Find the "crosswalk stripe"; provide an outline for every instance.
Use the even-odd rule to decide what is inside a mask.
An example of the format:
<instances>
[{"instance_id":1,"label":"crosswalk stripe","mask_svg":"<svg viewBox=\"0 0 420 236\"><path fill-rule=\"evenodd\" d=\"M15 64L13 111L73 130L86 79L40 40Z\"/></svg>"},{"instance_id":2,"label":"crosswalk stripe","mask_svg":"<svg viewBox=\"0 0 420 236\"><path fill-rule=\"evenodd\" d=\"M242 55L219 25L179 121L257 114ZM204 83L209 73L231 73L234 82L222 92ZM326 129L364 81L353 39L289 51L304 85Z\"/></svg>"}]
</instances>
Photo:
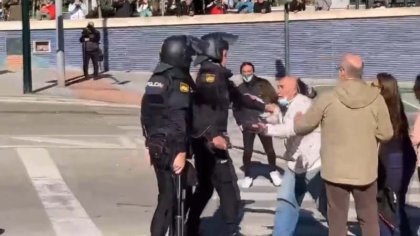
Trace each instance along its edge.
<instances>
[{"instance_id":1,"label":"crosswalk stripe","mask_svg":"<svg viewBox=\"0 0 420 236\"><path fill-rule=\"evenodd\" d=\"M118 128L125 130L134 130L138 131L136 130L141 130L141 129L140 125L134 126L120 125L122 126L118 126Z\"/></svg>"},{"instance_id":2,"label":"crosswalk stripe","mask_svg":"<svg viewBox=\"0 0 420 236\"><path fill-rule=\"evenodd\" d=\"M413 205L420 206L420 183L417 178L413 178L410 183L408 191L406 195L406 200L407 204L411 204ZM244 196L245 200L269 201L270 199L274 199L275 193L259 192L253 192L253 194L246 192L245 191ZM277 189L273 185L269 179L259 177L254 180L251 188L246 190L252 192L252 187L266 187L269 189ZM243 181L243 171L241 170L235 164L235 171L238 177L238 185L241 186ZM305 195L305 199L310 198L310 196L308 193ZM350 195L350 202L354 202L352 195ZM257 199L248 199L255 196Z\"/></svg>"},{"instance_id":3,"label":"crosswalk stripe","mask_svg":"<svg viewBox=\"0 0 420 236\"><path fill-rule=\"evenodd\" d=\"M69 145L83 147L90 147L94 146L98 148L108 148L113 147L117 148L121 146L112 143L98 142L89 141L91 142L69 139L58 138L48 137L42 137L32 136L34 137L28 136L30 137L14 137L14 140L15 139L34 142L39 143L51 143L61 145Z\"/></svg>"},{"instance_id":4,"label":"crosswalk stripe","mask_svg":"<svg viewBox=\"0 0 420 236\"><path fill-rule=\"evenodd\" d=\"M57 236L71 236L75 235L82 236L102 236L102 234L87 214L85 210L66 184L53 160L51 158L47 150L42 148L18 148L16 150L38 194Z\"/></svg>"},{"instance_id":5,"label":"crosswalk stripe","mask_svg":"<svg viewBox=\"0 0 420 236\"><path fill-rule=\"evenodd\" d=\"M123 146L127 148L136 148L136 143L129 138L125 136L121 135L123 136L121 136L118 138L122 145Z\"/></svg>"},{"instance_id":6,"label":"crosswalk stripe","mask_svg":"<svg viewBox=\"0 0 420 236\"><path fill-rule=\"evenodd\" d=\"M258 179L254 179L252 186L255 187L267 187L275 189L276 187L272 184L270 180L263 178L256 178ZM242 177L241 179L238 180L238 185L241 186L243 181Z\"/></svg>"}]
</instances>

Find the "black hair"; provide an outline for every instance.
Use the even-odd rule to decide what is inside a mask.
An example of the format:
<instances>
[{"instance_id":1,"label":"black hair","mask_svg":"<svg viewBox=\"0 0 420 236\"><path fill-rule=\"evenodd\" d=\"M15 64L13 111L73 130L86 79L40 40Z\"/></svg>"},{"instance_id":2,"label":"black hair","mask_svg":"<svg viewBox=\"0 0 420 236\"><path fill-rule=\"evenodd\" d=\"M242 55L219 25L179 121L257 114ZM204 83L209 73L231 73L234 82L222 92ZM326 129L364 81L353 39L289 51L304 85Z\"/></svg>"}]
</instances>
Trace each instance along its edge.
<instances>
[{"instance_id":1,"label":"black hair","mask_svg":"<svg viewBox=\"0 0 420 236\"><path fill-rule=\"evenodd\" d=\"M297 80L297 85L298 93L299 93L308 97L312 99L316 97L317 95L317 91L312 87L308 85L299 78Z\"/></svg>"},{"instance_id":2,"label":"black hair","mask_svg":"<svg viewBox=\"0 0 420 236\"><path fill-rule=\"evenodd\" d=\"M420 74L418 74L416 78L415 83L413 87L413 89L416 99L420 101Z\"/></svg>"},{"instance_id":3,"label":"black hair","mask_svg":"<svg viewBox=\"0 0 420 236\"><path fill-rule=\"evenodd\" d=\"M253 71L254 72L255 72L255 68L253 64L250 62L243 62L240 67L240 73L242 73L242 71L243 67L247 66L251 66Z\"/></svg>"}]
</instances>

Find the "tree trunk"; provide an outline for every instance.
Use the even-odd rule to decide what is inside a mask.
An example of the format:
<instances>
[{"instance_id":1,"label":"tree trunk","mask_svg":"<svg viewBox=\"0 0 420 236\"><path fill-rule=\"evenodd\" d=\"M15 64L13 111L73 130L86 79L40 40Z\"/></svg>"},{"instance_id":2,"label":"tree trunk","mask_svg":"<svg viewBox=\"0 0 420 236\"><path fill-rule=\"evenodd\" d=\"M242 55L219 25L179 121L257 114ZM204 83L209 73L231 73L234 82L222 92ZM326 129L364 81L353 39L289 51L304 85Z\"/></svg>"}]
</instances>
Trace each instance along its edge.
<instances>
[{"instance_id":1,"label":"tree trunk","mask_svg":"<svg viewBox=\"0 0 420 236\"><path fill-rule=\"evenodd\" d=\"M96 0L97 2L98 16L98 18L102 18L102 1L100 0Z\"/></svg>"},{"instance_id":2,"label":"tree trunk","mask_svg":"<svg viewBox=\"0 0 420 236\"><path fill-rule=\"evenodd\" d=\"M33 0L32 3L32 16L35 20L36 16L36 6L37 0Z\"/></svg>"}]
</instances>

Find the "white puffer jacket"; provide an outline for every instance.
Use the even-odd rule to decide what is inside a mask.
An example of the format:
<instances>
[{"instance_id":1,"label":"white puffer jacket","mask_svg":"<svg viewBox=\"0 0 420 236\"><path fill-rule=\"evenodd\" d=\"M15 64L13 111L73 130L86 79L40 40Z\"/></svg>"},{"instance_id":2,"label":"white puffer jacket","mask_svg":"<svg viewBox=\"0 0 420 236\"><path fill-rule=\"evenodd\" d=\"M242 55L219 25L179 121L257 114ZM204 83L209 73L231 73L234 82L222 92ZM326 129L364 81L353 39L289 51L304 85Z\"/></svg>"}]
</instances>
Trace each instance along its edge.
<instances>
[{"instance_id":1,"label":"white puffer jacket","mask_svg":"<svg viewBox=\"0 0 420 236\"><path fill-rule=\"evenodd\" d=\"M304 136L296 136L294 129L294 117L298 112L304 113L308 110L312 103L312 100L304 95L298 94L290 103L284 117L279 112L279 119L280 123L267 125L267 135L286 139L285 142L286 151L283 158L288 161L288 167L296 173L302 173L319 168L321 164L320 154L321 140L320 126L312 132Z\"/></svg>"}]
</instances>

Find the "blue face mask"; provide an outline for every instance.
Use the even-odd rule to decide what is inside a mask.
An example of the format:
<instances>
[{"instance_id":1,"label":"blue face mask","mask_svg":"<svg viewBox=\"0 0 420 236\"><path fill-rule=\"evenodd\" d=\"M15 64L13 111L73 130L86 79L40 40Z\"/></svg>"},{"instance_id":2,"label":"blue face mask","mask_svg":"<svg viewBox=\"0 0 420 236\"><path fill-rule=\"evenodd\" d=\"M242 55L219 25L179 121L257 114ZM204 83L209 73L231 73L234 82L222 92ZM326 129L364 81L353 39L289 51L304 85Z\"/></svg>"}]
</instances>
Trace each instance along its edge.
<instances>
[{"instance_id":1,"label":"blue face mask","mask_svg":"<svg viewBox=\"0 0 420 236\"><path fill-rule=\"evenodd\" d=\"M246 82L250 82L252 80L253 76L254 75L247 75L249 76L242 75L243 80Z\"/></svg>"},{"instance_id":2,"label":"blue face mask","mask_svg":"<svg viewBox=\"0 0 420 236\"><path fill-rule=\"evenodd\" d=\"M280 106L284 106L285 107L289 105L289 100L288 102L287 98L280 98L278 99L278 103Z\"/></svg>"}]
</instances>

